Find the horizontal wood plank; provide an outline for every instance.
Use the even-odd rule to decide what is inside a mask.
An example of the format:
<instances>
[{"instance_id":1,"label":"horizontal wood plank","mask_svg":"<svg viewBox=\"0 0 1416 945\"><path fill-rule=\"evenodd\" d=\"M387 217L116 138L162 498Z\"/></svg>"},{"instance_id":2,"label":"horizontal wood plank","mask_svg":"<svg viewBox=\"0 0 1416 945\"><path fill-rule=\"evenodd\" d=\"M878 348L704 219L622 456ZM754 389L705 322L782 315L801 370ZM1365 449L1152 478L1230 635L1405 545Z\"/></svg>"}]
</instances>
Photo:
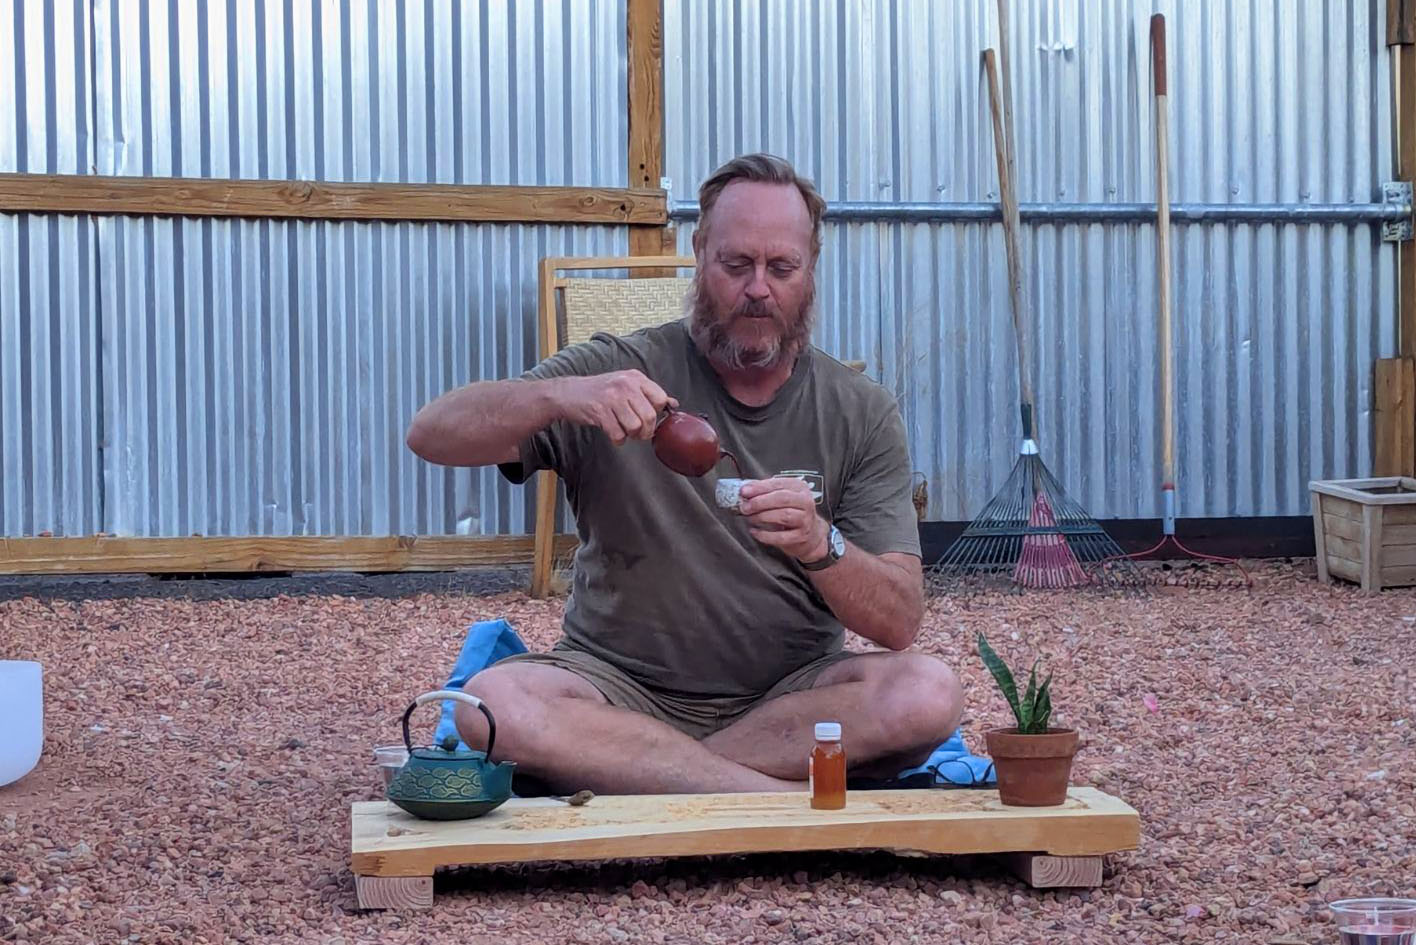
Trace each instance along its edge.
<instances>
[{"instance_id":1,"label":"horizontal wood plank","mask_svg":"<svg viewBox=\"0 0 1416 945\"><path fill-rule=\"evenodd\" d=\"M373 572L442 570L463 567L530 563L533 543L531 536L399 536L374 537L290 536L157 538L142 537L0 538L0 573L17 574L106 573L216 573L348 570ZM557 536L557 553L565 554L577 544L574 536Z\"/></svg>"},{"instance_id":2,"label":"horizontal wood plank","mask_svg":"<svg viewBox=\"0 0 1416 945\"><path fill-rule=\"evenodd\" d=\"M1382 534L1382 548L1402 547L1416 545L1416 525L1410 524L1384 524Z\"/></svg>"},{"instance_id":3,"label":"horizontal wood plank","mask_svg":"<svg viewBox=\"0 0 1416 945\"><path fill-rule=\"evenodd\" d=\"M1328 571L1331 575L1355 582L1361 582L1361 568L1359 563L1329 553L1327 560Z\"/></svg>"},{"instance_id":4,"label":"horizontal wood plank","mask_svg":"<svg viewBox=\"0 0 1416 945\"><path fill-rule=\"evenodd\" d=\"M1395 526L1416 524L1416 505L1387 505L1382 510L1383 532Z\"/></svg>"},{"instance_id":5,"label":"horizontal wood plank","mask_svg":"<svg viewBox=\"0 0 1416 945\"><path fill-rule=\"evenodd\" d=\"M1360 525L1363 520L1362 505L1353 500L1324 494L1322 507L1325 517L1331 517L1342 518L1356 523Z\"/></svg>"},{"instance_id":6,"label":"horizontal wood plank","mask_svg":"<svg viewBox=\"0 0 1416 945\"><path fill-rule=\"evenodd\" d=\"M1330 558L1337 557L1356 562L1363 560L1363 547L1360 540L1351 540L1330 534L1326 537L1326 546Z\"/></svg>"},{"instance_id":7,"label":"horizontal wood plank","mask_svg":"<svg viewBox=\"0 0 1416 945\"><path fill-rule=\"evenodd\" d=\"M1400 586L1408 586L1416 584L1416 566L1394 566L1382 568L1380 574L1380 582L1383 587Z\"/></svg>"},{"instance_id":8,"label":"horizontal wood plank","mask_svg":"<svg viewBox=\"0 0 1416 945\"><path fill-rule=\"evenodd\" d=\"M1362 535L1363 525L1361 521L1348 517L1325 512L1323 516L1323 525L1326 535L1333 536L1349 541L1360 542Z\"/></svg>"},{"instance_id":9,"label":"horizontal wood plank","mask_svg":"<svg viewBox=\"0 0 1416 945\"><path fill-rule=\"evenodd\" d=\"M422 876L444 866L496 863L839 849L878 849L948 854L1030 851L1065 856L1097 856L1138 846L1139 818L1133 807L1090 787L1072 787L1065 804L1048 808L1004 807L993 790L851 792L845 810L813 811L807 792L692 795L604 796L576 808L550 798L513 799L483 818L463 821L425 821L414 818L385 801L355 803L352 808L352 869L357 875Z\"/></svg>"},{"instance_id":10,"label":"horizontal wood plank","mask_svg":"<svg viewBox=\"0 0 1416 945\"><path fill-rule=\"evenodd\" d=\"M284 180L239 180L81 175L43 175L0 173L0 211L111 214L355 220L422 220L456 222L526 222L599 224L664 224L667 220L667 199L664 191L638 188L611 188L333 182Z\"/></svg>"}]
</instances>

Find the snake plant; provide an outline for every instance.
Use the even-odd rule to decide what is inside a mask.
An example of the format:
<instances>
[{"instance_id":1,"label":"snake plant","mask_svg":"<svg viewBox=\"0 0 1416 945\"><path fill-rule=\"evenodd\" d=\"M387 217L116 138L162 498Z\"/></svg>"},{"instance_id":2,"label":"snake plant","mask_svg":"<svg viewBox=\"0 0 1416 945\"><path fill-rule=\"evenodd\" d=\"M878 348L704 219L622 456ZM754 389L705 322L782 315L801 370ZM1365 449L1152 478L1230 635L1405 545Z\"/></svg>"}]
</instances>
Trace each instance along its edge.
<instances>
[{"instance_id":1,"label":"snake plant","mask_svg":"<svg viewBox=\"0 0 1416 945\"><path fill-rule=\"evenodd\" d=\"M988 644L983 633L979 632L976 637L979 654L986 668L990 671L1016 718L1018 734L1047 734L1052 709L1050 694L1051 672L1039 684L1037 674L1039 661L1034 661L1025 693L1020 699L1012 672L1004 662Z\"/></svg>"}]
</instances>

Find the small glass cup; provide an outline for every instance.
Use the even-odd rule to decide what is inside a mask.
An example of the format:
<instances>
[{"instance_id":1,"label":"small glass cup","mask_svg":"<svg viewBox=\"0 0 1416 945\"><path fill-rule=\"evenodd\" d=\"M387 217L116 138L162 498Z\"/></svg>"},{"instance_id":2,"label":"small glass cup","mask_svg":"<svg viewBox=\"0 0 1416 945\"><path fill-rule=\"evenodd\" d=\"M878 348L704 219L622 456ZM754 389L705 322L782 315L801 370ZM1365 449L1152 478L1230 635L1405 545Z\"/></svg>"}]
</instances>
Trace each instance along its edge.
<instances>
[{"instance_id":1,"label":"small glass cup","mask_svg":"<svg viewBox=\"0 0 1416 945\"><path fill-rule=\"evenodd\" d=\"M408 749L402 743L397 745L377 746L373 749L375 761L380 767L385 788L389 785L397 773L406 763L409 757Z\"/></svg>"},{"instance_id":2,"label":"small glass cup","mask_svg":"<svg viewBox=\"0 0 1416 945\"><path fill-rule=\"evenodd\" d=\"M1416 899L1380 898L1338 900L1329 905L1339 928L1339 939L1342 945L1416 945Z\"/></svg>"}]
</instances>

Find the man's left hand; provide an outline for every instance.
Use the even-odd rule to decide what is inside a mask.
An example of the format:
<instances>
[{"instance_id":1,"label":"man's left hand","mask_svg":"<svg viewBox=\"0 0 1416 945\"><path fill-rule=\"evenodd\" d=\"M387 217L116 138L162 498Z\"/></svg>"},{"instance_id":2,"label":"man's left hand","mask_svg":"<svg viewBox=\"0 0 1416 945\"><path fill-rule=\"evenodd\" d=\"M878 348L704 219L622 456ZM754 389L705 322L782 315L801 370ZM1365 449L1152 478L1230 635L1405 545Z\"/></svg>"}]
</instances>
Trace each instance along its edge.
<instances>
[{"instance_id":1,"label":"man's left hand","mask_svg":"<svg viewBox=\"0 0 1416 945\"><path fill-rule=\"evenodd\" d=\"M764 544L773 546L802 562L816 561L826 556L829 526L817 512L814 492L806 481L792 476L750 481L742 486L739 510L747 520L753 537Z\"/></svg>"}]
</instances>

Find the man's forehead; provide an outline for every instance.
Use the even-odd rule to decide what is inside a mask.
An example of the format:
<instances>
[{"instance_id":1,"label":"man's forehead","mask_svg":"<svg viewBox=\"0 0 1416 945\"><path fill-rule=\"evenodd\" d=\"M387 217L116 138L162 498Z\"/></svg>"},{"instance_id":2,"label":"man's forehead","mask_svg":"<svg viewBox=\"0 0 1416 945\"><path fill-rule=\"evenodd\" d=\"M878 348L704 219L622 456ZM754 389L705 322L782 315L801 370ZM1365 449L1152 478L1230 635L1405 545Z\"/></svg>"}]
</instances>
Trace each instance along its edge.
<instances>
[{"instance_id":1,"label":"man's forehead","mask_svg":"<svg viewBox=\"0 0 1416 945\"><path fill-rule=\"evenodd\" d=\"M747 181L737 181L725 188L714 205L710 229L716 242L727 243L749 238L756 244L764 240L798 249L809 245L812 228L809 211L799 191L794 186Z\"/></svg>"}]
</instances>

